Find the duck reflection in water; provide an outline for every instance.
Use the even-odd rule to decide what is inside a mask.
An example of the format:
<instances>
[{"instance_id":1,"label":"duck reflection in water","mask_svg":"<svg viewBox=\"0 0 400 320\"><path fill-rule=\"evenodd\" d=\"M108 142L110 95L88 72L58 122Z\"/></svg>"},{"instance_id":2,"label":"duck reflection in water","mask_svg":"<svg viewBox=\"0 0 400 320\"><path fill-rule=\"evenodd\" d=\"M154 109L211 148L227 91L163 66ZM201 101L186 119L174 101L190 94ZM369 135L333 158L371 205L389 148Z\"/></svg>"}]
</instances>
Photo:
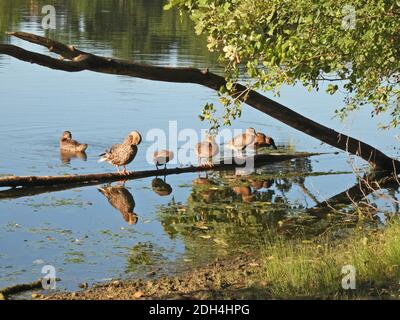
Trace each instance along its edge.
<instances>
[{"instance_id":1,"label":"duck reflection in water","mask_svg":"<svg viewBox=\"0 0 400 320\"><path fill-rule=\"evenodd\" d=\"M71 160L76 158L85 161L87 161L87 155L85 151L78 152L74 152L68 151L60 150L60 158L63 164L68 164L72 161Z\"/></svg>"},{"instance_id":2,"label":"duck reflection in water","mask_svg":"<svg viewBox=\"0 0 400 320\"><path fill-rule=\"evenodd\" d=\"M199 196L200 196L202 200L206 203L212 203L216 201L218 201L218 193L216 192L215 185L214 181L208 178L208 176L206 177L199 177L195 179L194 179L192 183L194 187L200 188Z\"/></svg>"},{"instance_id":3,"label":"duck reflection in water","mask_svg":"<svg viewBox=\"0 0 400 320\"><path fill-rule=\"evenodd\" d=\"M172 188L170 184L166 183L166 179L164 175L164 180L157 177L156 178L152 180L152 190L157 194L160 196L167 196L171 194L173 189Z\"/></svg>"},{"instance_id":4,"label":"duck reflection in water","mask_svg":"<svg viewBox=\"0 0 400 320\"><path fill-rule=\"evenodd\" d=\"M253 201L256 200L256 195L261 193L263 189L268 189L273 186L274 182L274 179L249 179L250 185L251 186L234 186L233 185L232 190L236 195L241 196L243 202L244 202L248 203Z\"/></svg>"},{"instance_id":5,"label":"duck reflection in water","mask_svg":"<svg viewBox=\"0 0 400 320\"><path fill-rule=\"evenodd\" d=\"M248 203L253 201L254 196L251 188L247 186L239 186L235 187L232 187L233 192L238 195L242 197L243 202L244 202Z\"/></svg>"},{"instance_id":6,"label":"duck reflection in water","mask_svg":"<svg viewBox=\"0 0 400 320\"><path fill-rule=\"evenodd\" d=\"M131 193L122 185L118 185L114 186L110 185L106 185L98 189L107 199L111 206L118 210L121 214L124 220L130 225L135 225L138 221L138 217L136 213L134 213L135 203L134 199Z\"/></svg>"}]
</instances>

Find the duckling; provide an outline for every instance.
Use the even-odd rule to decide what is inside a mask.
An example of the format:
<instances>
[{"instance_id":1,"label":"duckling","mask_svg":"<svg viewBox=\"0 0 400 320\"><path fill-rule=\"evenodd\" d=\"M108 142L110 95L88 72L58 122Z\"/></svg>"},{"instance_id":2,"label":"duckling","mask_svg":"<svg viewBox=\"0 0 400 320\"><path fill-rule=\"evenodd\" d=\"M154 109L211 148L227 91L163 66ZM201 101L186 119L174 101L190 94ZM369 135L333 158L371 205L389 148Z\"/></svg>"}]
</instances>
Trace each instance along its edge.
<instances>
[{"instance_id":1,"label":"duckling","mask_svg":"<svg viewBox=\"0 0 400 320\"><path fill-rule=\"evenodd\" d=\"M199 166L202 166L202 159L207 159L206 167L207 165L211 167L213 166L212 158L213 159L219 152L219 147L217 143L215 141L214 137L210 135L206 135L206 141L203 141L196 144L194 151L198 159L198 162Z\"/></svg>"},{"instance_id":2,"label":"duckling","mask_svg":"<svg viewBox=\"0 0 400 320\"><path fill-rule=\"evenodd\" d=\"M133 212L135 206L135 202L133 197L131 193L123 186L113 186L105 186L98 189L107 199L111 206L118 210L121 214L123 218L128 224L133 225L137 223L138 219L137 214Z\"/></svg>"},{"instance_id":3,"label":"duckling","mask_svg":"<svg viewBox=\"0 0 400 320\"><path fill-rule=\"evenodd\" d=\"M232 150L235 152L241 152L253 143L256 137L256 132L254 128L247 128L245 132L246 133L240 134L238 135L228 142L227 147L227 148Z\"/></svg>"},{"instance_id":4,"label":"duckling","mask_svg":"<svg viewBox=\"0 0 400 320\"><path fill-rule=\"evenodd\" d=\"M255 148L268 147L273 147L274 149L278 149L277 146L276 146L273 138L262 133L257 132L256 135L253 145Z\"/></svg>"},{"instance_id":5,"label":"duckling","mask_svg":"<svg viewBox=\"0 0 400 320\"><path fill-rule=\"evenodd\" d=\"M87 149L88 145L86 144L82 144L77 141L72 139L72 135L70 131L64 131L61 138L60 139L60 150L70 152L83 152Z\"/></svg>"},{"instance_id":6,"label":"duckling","mask_svg":"<svg viewBox=\"0 0 400 320\"><path fill-rule=\"evenodd\" d=\"M104 153L100 155L99 163L106 161L112 165L116 166L117 170L117 173L121 174L119 166L123 166L124 169L121 173L125 175L128 174L126 167L126 165L133 161L136 155L138 150L137 146L141 143L142 137L138 131L133 131L126 137L122 144L115 144L108 150Z\"/></svg>"},{"instance_id":7,"label":"duckling","mask_svg":"<svg viewBox=\"0 0 400 320\"><path fill-rule=\"evenodd\" d=\"M166 169L166 164L172 160L173 160L174 156L174 154L172 151L166 150L162 150L154 152L153 156L153 160L156 166L156 167L158 171L158 166L164 165L164 169Z\"/></svg>"}]
</instances>

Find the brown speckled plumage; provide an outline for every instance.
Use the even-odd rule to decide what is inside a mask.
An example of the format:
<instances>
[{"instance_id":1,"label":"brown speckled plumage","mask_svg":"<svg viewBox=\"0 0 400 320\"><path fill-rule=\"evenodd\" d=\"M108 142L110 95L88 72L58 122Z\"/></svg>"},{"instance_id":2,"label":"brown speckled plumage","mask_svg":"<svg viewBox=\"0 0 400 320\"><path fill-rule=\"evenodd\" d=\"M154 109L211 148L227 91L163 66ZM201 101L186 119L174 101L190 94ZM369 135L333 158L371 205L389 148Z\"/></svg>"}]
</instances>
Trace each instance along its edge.
<instances>
[{"instance_id":1,"label":"brown speckled plumage","mask_svg":"<svg viewBox=\"0 0 400 320\"><path fill-rule=\"evenodd\" d=\"M119 173L119 165L124 167L123 173L126 173L126 165L133 161L137 153L138 149L137 145L141 143L142 139L141 135L137 131L133 131L127 136L122 144L116 144L111 147L106 153L102 154L99 161L101 162L105 161L117 167Z\"/></svg>"},{"instance_id":2,"label":"brown speckled plumage","mask_svg":"<svg viewBox=\"0 0 400 320\"><path fill-rule=\"evenodd\" d=\"M137 215L134 213L135 203L134 199L132 195L125 187L121 186L107 186L98 189L107 199L111 206L118 210L121 214L125 221L129 224L137 224Z\"/></svg>"},{"instance_id":3,"label":"brown speckled plumage","mask_svg":"<svg viewBox=\"0 0 400 320\"><path fill-rule=\"evenodd\" d=\"M256 137L256 133L255 129L251 128L247 128L249 129L246 129L245 133L235 136L227 145L228 148L233 150L236 151L240 151L251 145L254 141Z\"/></svg>"},{"instance_id":4,"label":"brown speckled plumage","mask_svg":"<svg viewBox=\"0 0 400 320\"><path fill-rule=\"evenodd\" d=\"M70 152L83 152L87 149L88 145L86 144L82 144L77 141L72 139L72 135L70 131L65 131L60 139L60 150Z\"/></svg>"}]
</instances>

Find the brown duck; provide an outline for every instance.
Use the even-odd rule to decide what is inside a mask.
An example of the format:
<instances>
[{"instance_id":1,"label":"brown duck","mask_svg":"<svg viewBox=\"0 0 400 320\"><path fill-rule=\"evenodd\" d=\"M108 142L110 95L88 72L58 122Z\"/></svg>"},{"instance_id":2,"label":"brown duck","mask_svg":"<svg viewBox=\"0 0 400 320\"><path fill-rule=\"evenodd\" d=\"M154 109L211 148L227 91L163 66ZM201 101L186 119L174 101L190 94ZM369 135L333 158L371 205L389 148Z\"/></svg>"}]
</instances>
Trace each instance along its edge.
<instances>
[{"instance_id":1,"label":"brown duck","mask_svg":"<svg viewBox=\"0 0 400 320\"><path fill-rule=\"evenodd\" d=\"M211 166L213 166L213 159L219 152L219 147L218 145L215 141L213 136L207 134L206 139L207 140L196 144L195 149L194 151L198 159L198 162L199 166L202 166L202 160L206 158L207 161L206 165Z\"/></svg>"},{"instance_id":2,"label":"brown duck","mask_svg":"<svg viewBox=\"0 0 400 320\"><path fill-rule=\"evenodd\" d=\"M254 128L247 128L245 132L236 136L230 141L228 142L227 147L235 152L240 152L247 148L249 146L253 144L256 136L256 132Z\"/></svg>"},{"instance_id":3,"label":"brown duck","mask_svg":"<svg viewBox=\"0 0 400 320\"><path fill-rule=\"evenodd\" d=\"M156 166L156 167L158 171L158 167L164 165L164 169L166 169L166 164L172 160L174 159L174 154L172 151L166 150L161 150L159 151L155 151L153 155L153 160Z\"/></svg>"},{"instance_id":4,"label":"brown duck","mask_svg":"<svg viewBox=\"0 0 400 320\"><path fill-rule=\"evenodd\" d=\"M262 133L258 132L255 137L253 144L253 145L255 148L268 147L272 147L277 150L277 146L276 146L273 138Z\"/></svg>"},{"instance_id":5,"label":"brown duck","mask_svg":"<svg viewBox=\"0 0 400 320\"><path fill-rule=\"evenodd\" d=\"M70 131L64 131L60 140L60 150L68 152L83 152L87 149L88 145L86 144L82 144L77 141L72 139L72 135Z\"/></svg>"},{"instance_id":6,"label":"brown duck","mask_svg":"<svg viewBox=\"0 0 400 320\"><path fill-rule=\"evenodd\" d=\"M106 186L98 189L107 199L111 206L118 210L121 214L123 218L128 224L132 225L137 223L138 219L137 215L138 214L134 213L135 203L134 199L131 193L123 186Z\"/></svg>"},{"instance_id":7,"label":"brown duck","mask_svg":"<svg viewBox=\"0 0 400 320\"><path fill-rule=\"evenodd\" d=\"M133 131L126 137L122 144L115 144L108 150L103 154L100 155L99 163L105 161L117 167L117 173L121 173L119 167L123 166L122 174L128 174L126 167L126 165L133 161L136 155L138 150L138 146L141 142L142 138L139 132Z\"/></svg>"}]
</instances>

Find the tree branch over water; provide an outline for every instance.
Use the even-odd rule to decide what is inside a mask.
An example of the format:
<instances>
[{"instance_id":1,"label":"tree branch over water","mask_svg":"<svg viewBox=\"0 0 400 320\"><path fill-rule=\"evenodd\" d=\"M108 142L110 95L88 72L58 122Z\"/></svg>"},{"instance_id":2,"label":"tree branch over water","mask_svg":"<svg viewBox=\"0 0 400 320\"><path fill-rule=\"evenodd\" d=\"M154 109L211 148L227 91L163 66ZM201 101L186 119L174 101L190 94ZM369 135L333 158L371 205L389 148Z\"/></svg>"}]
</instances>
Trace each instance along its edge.
<instances>
[{"instance_id":1,"label":"tree branch over water","mask_svg":"<svg viewBox=\"0 0 400 320\"><path fill-rule=\"evenodd\" d=\"M79 72L85 70L102 73L135 77L149 80L182 83L192 83L201 85L217 91L228 83L223 77L210 72L206 69L161 67L104 57L99 56L88 53L47 38L24 32L10 32L9 35L46 47L52 52L60 55L60 60L45 55L25 50L17 46L6 44L0 44L0 54L8 55L20 60L40 65L51 69L69 72ZM250 90L241 84L237 83L233 86L237 92L249 92L239 97L241 101L287 125L334 147L359 157L367 161L374 167L387 172L400 172L400 161L391 158L372 146L349 136L345 135L305 117L283 105L264 96L255 91Z\"/></svg>"}]
</instances>

